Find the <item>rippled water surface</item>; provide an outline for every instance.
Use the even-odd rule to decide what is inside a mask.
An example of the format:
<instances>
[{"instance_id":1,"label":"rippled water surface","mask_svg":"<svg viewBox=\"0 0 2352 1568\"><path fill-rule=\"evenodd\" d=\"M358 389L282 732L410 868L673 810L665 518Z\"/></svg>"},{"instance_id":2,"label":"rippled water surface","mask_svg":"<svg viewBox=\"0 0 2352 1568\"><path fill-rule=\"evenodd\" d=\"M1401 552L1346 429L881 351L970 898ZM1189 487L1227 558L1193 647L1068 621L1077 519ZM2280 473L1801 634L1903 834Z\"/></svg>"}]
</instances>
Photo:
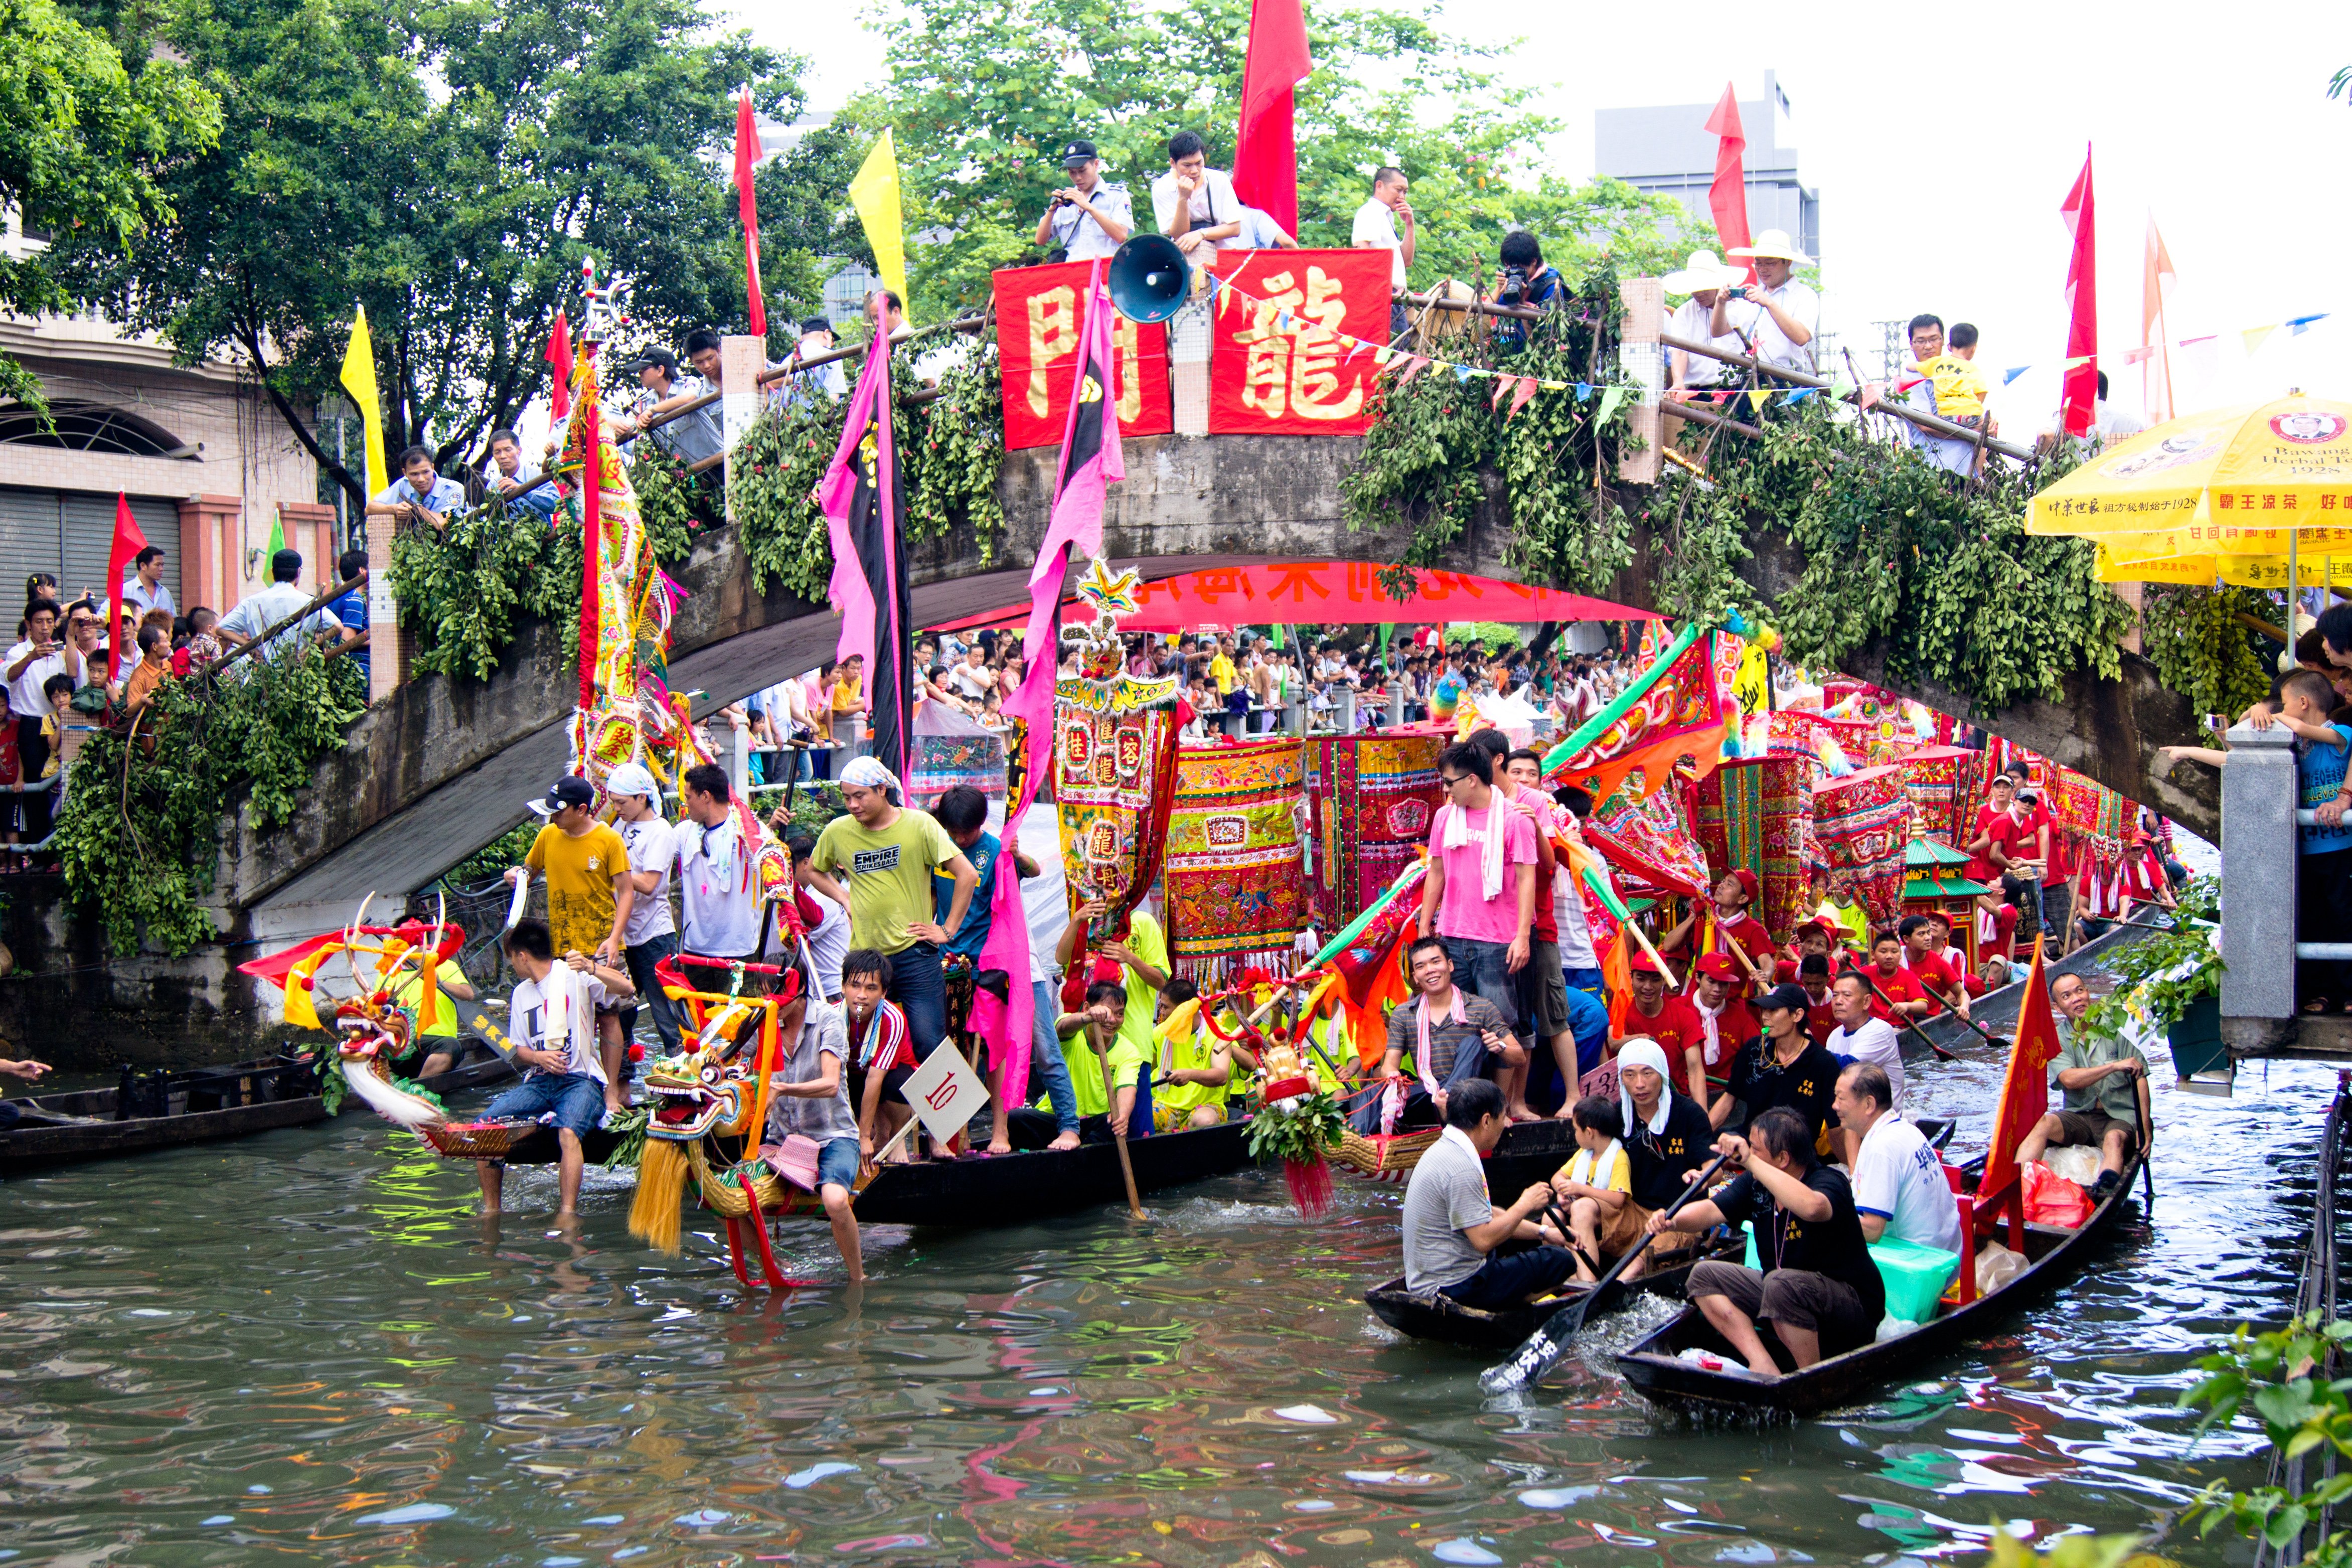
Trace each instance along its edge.
<instances>
[{"instance_id":1,"label":"rippled water surface","mask_svg":"<svg viewBox=\"0 0 2352 1568\"><path fill-rule=\"evenodd\" d=\"M1478 1356L1402 1341L1370 1318L1359 1292L1398 1267L1397 1189L1343 1184L1334 1216L1312 1228L1291 1216L1279 1177L1253 1172L1160 1196L1143 1224L1115 1209L985 1233L869 1231L871 1284L745 1300L706 1226L676 1261L649 1255L625 1235L629 1185L593 1172L577 1240L549 1237L551 1179L518 1172L502 1223L477 1218L473 1173L366 1118L0 1184L0 1562L517 1564L1146 1561L1171 1564L1880 1562L1967 1553L1997 1520L2056 1530L2148 1528L2214 1475L2252 1476L2243 1432L2190 1443L2172 1400L2208 1336L2287 1310L2331 1072L2250 1068L2229 1100L2159 1088L2156 1214L2132 1222L2086 1278L1973 1355L1916 1367L1917 1385L1870 1409L1791 1427L1696 1429L1653 1415L1608 1369L1608 1354L1666 1310L1634 1310L1588 1334L1580 1356L1524 1403L1481 1405ZM1922 1109L1966 1115L1956 1149L1980 1147L1997 1070L1979 1062L1914 1069ZM839 1270L822 1225L793 1224L780 1252L785 1272L832 1279ZM2222 1562L2221 1546L2170 1545L2183 1562Z\"/></svg>"}]
</instances>

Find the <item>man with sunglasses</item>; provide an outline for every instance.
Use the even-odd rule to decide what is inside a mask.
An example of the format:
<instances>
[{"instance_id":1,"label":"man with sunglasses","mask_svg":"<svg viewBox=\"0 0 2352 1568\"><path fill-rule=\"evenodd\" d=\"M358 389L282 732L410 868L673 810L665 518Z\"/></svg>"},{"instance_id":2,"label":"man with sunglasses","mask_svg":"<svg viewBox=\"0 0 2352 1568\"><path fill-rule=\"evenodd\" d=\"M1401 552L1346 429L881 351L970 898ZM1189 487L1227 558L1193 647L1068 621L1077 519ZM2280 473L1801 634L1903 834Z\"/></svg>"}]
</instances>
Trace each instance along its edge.
<instances>
[{"instance_id":1,"label":"man with sunglasses","mask_svg":"<svg viewBox=\"0 0 2352 1568\"><path fill-rule=\"evenodd\" d=\"M1514 1035L1520 1026L1517 975L1530 961L1538 879L1536 833L1530 818L1495 797L1492 761L1484 747L1465 743L1448 747L1439 757L1439 773L1447 797L1435 815L1429 839L1430 857L1419 919L1419 935L1438 937L1463 987L1492 1003ZM1517 1068L1526 1063L1527 1051L1515 1042L1501 1053L1506 1068Z\"/></svg>"}]
</instances>

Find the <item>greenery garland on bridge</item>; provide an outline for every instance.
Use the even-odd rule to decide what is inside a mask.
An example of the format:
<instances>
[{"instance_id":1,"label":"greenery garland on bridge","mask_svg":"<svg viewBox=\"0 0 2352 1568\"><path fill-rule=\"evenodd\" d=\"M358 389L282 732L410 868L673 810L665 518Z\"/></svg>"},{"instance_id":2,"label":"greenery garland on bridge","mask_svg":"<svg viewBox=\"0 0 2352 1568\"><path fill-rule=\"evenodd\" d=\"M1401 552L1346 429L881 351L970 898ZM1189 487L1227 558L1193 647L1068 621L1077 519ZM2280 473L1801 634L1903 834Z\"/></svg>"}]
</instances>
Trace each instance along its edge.
<instances>
[{"instance_id":1,"label":"greenery garland on bridge","mask_svg":"<svg viewBox=\"0 0 2352 1568\"><path fill-rule=\"evenodd\" d=\"M1406 563L1437 564L1491 494L1509 521L1509 563L1525 579L1609 595L1621 573L1643 564L1654 574L1656 607L1674 618L1709 618L1731 605L1772 622L1799 662L1832 668L1876 639L1886 639L1889 678L1930 679L1966 693L1985 711L2030 697L2056 698L2069 671L2119 674L2118 641L2130 626L2130 608L2092 576L2093 549L2082 541L2024 534L2025 500L2072 466L2061 457L2022 471L2000 464L1974 482L1948 474L1822 397L1766 405L1760 439L1690 426L1684 445L1706 470L1705 483L1670 461L1655 487L1624 487L1613 476L1631 398L1610 402L1622 309L1614 273L1604 266L1583 278L1565 308L1533 325L1524 349L1498 353L1496 338L1481 331L1447 340L1449 358L1517 375L1593 385L1591 399L1541 392L1513 415L1500 382L1444 372L1384 378L1360 465L1342 481L1346 518L1351 528L1387 529L1401 511L1414 526ZM1769 605L1737 574L1741 562L1783 540L1803 553L1803 571Z\"/></svg>"},{"instance_id":2,"label":"greenery garland on bridge","mask_svg":"<svg viewBox=\"0 0 2352 1568\"><path fill-rule=\"evenodd\" d=\"M345 731L366 709L365 685L351 659L308 650L268 661L248 657L218 679L164 680L133 735L123 719L90 735L74 762L54 838L73 901L98 914L110 952L129 957L145 942L178 956L216 935L215 922L202 900L215 884L221 825L242 799L254 829L263 833L290 821L320 759L344 746Z\"/></svg>"}]
</instances>

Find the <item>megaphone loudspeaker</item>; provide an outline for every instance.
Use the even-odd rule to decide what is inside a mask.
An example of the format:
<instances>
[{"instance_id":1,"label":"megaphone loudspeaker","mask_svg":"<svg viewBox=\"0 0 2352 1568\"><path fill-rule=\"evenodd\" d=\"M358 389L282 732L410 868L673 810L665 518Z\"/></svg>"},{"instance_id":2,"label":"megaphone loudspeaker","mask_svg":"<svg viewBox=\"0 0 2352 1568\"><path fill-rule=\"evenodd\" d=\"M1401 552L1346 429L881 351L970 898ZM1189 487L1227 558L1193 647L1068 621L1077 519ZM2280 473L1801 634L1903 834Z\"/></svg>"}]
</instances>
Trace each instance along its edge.
<instances>
[{"instance_id":1,"label":"megaphone loudspeaker","mask_svg":"<svg viewBox=\"0 0 2352 1568\"><path fill-rule=\"evenodd\" d=\"M1161 235L1137 235L1121 246L1111 259L1107 280L1109 296L1122 314L1138 322L1158 322L1171 320L1190 295L1191 269L1185 256L1172 240Z\"/></svg>"}]
</instances>

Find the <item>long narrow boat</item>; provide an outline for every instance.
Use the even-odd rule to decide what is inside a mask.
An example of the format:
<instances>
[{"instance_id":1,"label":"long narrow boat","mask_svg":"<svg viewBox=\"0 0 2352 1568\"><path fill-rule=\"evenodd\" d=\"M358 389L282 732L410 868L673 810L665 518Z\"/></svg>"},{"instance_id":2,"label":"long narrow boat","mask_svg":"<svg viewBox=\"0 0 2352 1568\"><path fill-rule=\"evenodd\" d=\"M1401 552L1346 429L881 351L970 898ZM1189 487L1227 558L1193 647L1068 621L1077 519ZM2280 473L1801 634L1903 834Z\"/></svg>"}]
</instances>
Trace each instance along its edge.
<instances>
[{"instance_id":1,"label":"long narrow boat","mask_svg":"<svg viewBox=\"0 0 2352 1568\"><path fill-rule=\"evenodd\" d=\"M2099 937L2069 952L2065 956L2044 965L2050 980L2070 973L2088 979L2104 972L2109 960L2122 948L2144 940L2149 932L2140 925L2118 922ZM2019 980L1972 1000L1970 1017L1998 1037L2012 1030L2026 983ZM1920 1024L1920 1029L1937 1045L1948 1049L1983 1048L1983 1041L1965 1022L1947 1013L1940 1013ZM1906 1058L1928 1055L1929 1049L1913 1030L1898 1029L1898 1039Z\"/></svg>"},{"instance_id":2,"label":"long narrow boat","mask_svg":"<svg viewBox=\"0 0 2352 1568\"><path fill-rule=\"evenodd\" d=\"M1686 1309L1676 1320L1616 1356L1617 1365L1629 1383L1647 1398L1670 1408L1803 1415L1858 1404L1891 1380L1916 1378L1926 1362L1991 1333L2016 1310L2072 1279L2087 1267L2127 1205L2139 1163L2136 1157L2124 1167L2122 1181L2077 1230L2031 1224L2023 1225L2027 1265L2005 1285L1965 1305L1940 1303L1937 1315L1907 1335L1872 1343L1769 1380L1741 1371L1718 1373L1675 1358L1692 1347L1739 1361L1696 1308Z\"/></svg>"},{"instance_id":3,"label":"long narrow boat","mask_svg":"<svg viewBox=\"0 0 2352 1568\"><path fill-rule=\"evenodd\" d=\"M1467 1307L1438 1293L1414 1293L1406 1289L1402 1276L1368 1289L1364 1300L1383 1322L1416 1338L1481 1350L1513 1350L1591 1288L1573 1281L1541 1300L1494 1310ZM1655 1295L1680 1300L1692 1266L1709 1258L1738 1261L1745 1243L1736 1239L1708 1250L1696 1250L1678 1265L1648 1272L1631 1283L1612 1279L1588 1312L1587 1321L1613 1312L1636 1295Z\"/></svg>"},{"instance_id":4,"label":"long narrow boat","mask_svg":"<svg viewBox=\"0 0 2352 1568\"><path fill-rule=\"evenodd\" d=\"M328 1118L310 1057L282 1055L224 1066L173 1072L138 1073L126 1066L116 1088L47 1094L9 1100L20 1115L16 1126L0 1131L0 1176L21 1176L64 1164L207 1142L321 1121ZM424 1083L442 1095L497 1081L512 1075L506 1060L478 1046L484 1054Z\"/></svg>"},{"instance_id":5,"label":"long narrow boat","mask_svg":"<svg viewBox=\"0 0 2352 1568\"><path fill-rule=\"evenodd\" d=\"M855 1211L860 1222L966 1227L996 1227L1126 1201L1116 1146L1107 1142L1064 1151L1042 1151L885 1166L856 1197ZM1139 1191L1146 1194L1234 1172L1250 1164L1244 1123L1231 1123L1131 1140L1128 1146Z\"/></svg>"}]
</instances>

